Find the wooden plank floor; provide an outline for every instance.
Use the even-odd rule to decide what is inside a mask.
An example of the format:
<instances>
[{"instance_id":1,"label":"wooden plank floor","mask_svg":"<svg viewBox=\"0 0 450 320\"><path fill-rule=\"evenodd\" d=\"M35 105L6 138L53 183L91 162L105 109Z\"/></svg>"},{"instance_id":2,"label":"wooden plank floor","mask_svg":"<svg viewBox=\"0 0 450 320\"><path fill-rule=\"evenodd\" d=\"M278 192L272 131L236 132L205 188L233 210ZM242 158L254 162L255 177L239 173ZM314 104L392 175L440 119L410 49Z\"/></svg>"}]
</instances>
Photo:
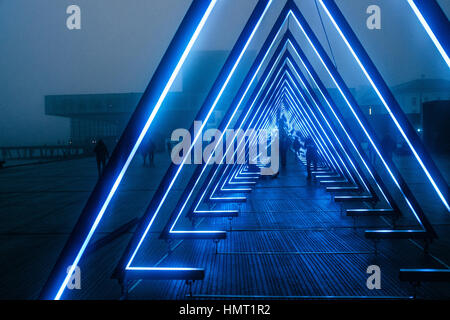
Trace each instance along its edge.
<instances>
[{"instance_id":1,"label":"wooden plank floor","mask_svg":"<svg viewBox=\"0 0 450 320\"><path fill-rule=\"evenodd\" d=\"M266 179L259 181L248 202L242 205L240 215L232 221L232 228L226 240L219 242L217 255L212 240L183 240L172 254L166 257L167 247L165 242L157 239L157 232L149 235L136 259L135 263L150 266L158 262L160 266L183 266L202 267L206 269L205 279L193 284L193 297L187 297L187 288L183 281L143 281L132 285L129 299L178 299L267 298L351 297L406 297L411 295L410 285L398 281L398 269L405 267L427 267L442 268L450 264L449 217L440 213L432 218L440 237L431 247L431 255L424 255L416 243L406 240L380 242L378 255L373 254L373 244L364 238L364 230L369 227L387 227L386 221L378 218L360 218L355 229L352 219L341 215L340 208L316 182L306 182L304 169L290 156L287 168L275 179ZM0 299L35 299L96 181L96 170L93 158L73 161L7 169L0 172ZM152 195L164 170L159 168L166 164L161 153L157 158L157 168L142 168L140 161L133 163L110 209L110 214L99 227L97 239L134 217L141 215ZM131 230L125 235L86 257L80 266L82 271L82 290L66 290L65 299L119 299L120 287L110 276L131 236ZM419 288L419 296L427 298L450 298L449 285L427 284ZM372 264L380 265L382 275L382 290L368 290L366 286L366 267ZM208 219L199 224L199 229L229 230L229 220L225 218ZM183 218L177 228L191 227L190 222ZM400 222L404 225L414 225L414 220L406 217Z\"/></svg>"}]
</instances>

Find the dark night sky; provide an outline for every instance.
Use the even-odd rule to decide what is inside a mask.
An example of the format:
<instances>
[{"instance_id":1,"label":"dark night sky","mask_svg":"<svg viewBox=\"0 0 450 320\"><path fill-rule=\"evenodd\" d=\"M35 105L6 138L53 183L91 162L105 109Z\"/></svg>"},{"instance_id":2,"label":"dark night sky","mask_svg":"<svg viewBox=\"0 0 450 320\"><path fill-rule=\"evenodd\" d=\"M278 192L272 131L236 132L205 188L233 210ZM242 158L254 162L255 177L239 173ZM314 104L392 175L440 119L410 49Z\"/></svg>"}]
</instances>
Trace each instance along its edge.
<instances>
[{"instance_id":1,"label":"dark night sky","mask_svg":"<svg viewBox=\"0 0 450 320\"><path fill-rule=\"evenodd\" d=\"M69 120L44 115L44 96L50 94L102 93L117 92L142 92L150 78L191 1L172 0L0 0L0 145L13 145L46 143L50 144L69 138ZM424 74L429 78L450 78L450 73L415 18L404 0L336 0L389 84L393 85L417 78ZM207 27L200 37L194 50L230 50L257 0L220 0L208 22ZM361 74L348 57L348 52L325 16L323 16L339 69L349 71L345 78L350 86L364 85ZM275 1L250 49L257 50L284 4L283 0ZM296 1L321 40L325 39L313 0ZM378 4L382 11L382 30L369 31L365 25L367 15L365 11L369 4ZM81 9L82 29L70 31L66 27L66 7L71 4L78 4ZM450 1L440 0L446 11L450 11Z\"/></svg>"}]
</instances>

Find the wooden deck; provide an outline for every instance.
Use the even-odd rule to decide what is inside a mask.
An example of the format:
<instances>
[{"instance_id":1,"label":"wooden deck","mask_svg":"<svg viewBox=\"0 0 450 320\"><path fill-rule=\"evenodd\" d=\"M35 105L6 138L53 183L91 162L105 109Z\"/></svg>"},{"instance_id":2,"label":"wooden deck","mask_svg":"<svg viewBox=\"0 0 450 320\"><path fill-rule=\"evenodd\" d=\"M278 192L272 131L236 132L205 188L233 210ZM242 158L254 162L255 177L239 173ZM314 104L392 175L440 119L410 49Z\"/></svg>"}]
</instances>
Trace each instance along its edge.
<instances>
[{"instance_id":1,"label":"wooden deck","mask_svg":"<svg viewBox=\"0 0 450 320\"><path fill-rule=\"evenodd\" d=\"M172 254L167 255L167 243L158 239L158 232L150 233L136 259L137 264L149 266L205 267L205 279L194 283L192 289L193 296L188 298L188 288L183 281L141 281L133 283L129 291L129 299L249 299L253 298L292 299L361 297L383 298L409 298L412 293L411 286L398 280L399 268L447 268L450 263L450 215L439 212L431 219L440 237L430 248L430 255L423 254L420 242L407 240L381 241L375 256L373 243L364 237L364 229L378 227L387 227L387 219L376 217L360 217L355 227L353 219L342 213L339 206L318 182L306 182L304 169L290 156L287 168L275 179L261 179L246 203L241 205L239 216L233 219L230 227L228 218L203 218L198 229L229 230L227 239L219 242L217 254L212 240L185 240L175 242L176 248ZM40 165L3 169L0 175L0 299L35 299L42 286L97 179L94 159L81 159ZM156 168L143 168L139 160L133 163L94 239L98 239L130 220L142 214L163 173L167 155L158 154ZM80 265L82 276L81 290L66 290L64 299L119 299L120 287L111 275L131 236L130 230L122 236L86 256ZM425 298L450 298L449 284L425 283L418 290L418 296ZM381 267L381 290L368 290L366 268L373 263ZM414 225L414 220L404 216L399 222L400 226ZM183 218L177 228L191 228L190 222Z\"/></svg>"}]
</instances>

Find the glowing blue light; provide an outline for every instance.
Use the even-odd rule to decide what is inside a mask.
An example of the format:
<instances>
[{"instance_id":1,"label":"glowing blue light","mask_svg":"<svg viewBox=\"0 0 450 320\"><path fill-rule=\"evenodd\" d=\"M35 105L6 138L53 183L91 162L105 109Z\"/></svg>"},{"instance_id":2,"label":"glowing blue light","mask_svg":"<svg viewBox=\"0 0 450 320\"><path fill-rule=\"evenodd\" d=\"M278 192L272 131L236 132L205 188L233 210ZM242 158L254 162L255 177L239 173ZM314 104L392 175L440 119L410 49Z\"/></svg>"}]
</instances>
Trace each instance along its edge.
<instances>
[{"instance_id":1,"label":"glowing blue light","mask_svg":"<svg viewBox=\"0 0 450 320\"><path fill-rule=\"evenodd\" d=\"M351 158L345 151L344 147L320 108L318 105L319 102L315 100L313 95L306 86L300 76L292 65L292 63L289 59L289 62L293 71L297 76L303 86L309 94L312 100L316 106L319 112L343 150L353 168L358 175L366 191L370 193L369 189L365 182L365 181L359 173ZM320 92L324 99L332 110L334 115L341 125L342 128L346 134L352 145L358 154L372 177L374 178L370 170L354 144L352 140L345 129L335 113L328 100L321 90L313 76L306 65L301 58L295 47L292 44L288 38L289 44L296 54L296 55L303 65L313 81ZM377 182L377 185L385 198L388 204L390 203L384 194L383 190L379 187ZM349 176L353 179L351 175Z\"/></svg>"},{"instance_id":2,"label":"glowing blue light","mask_svg":"<svg viewBox=\"0 0 450 320\"><path fill-rule=\"evenodd\" d=\"M237 105L230 119L226 125L225 130L228 128L232 120L236 114L240 106L243 101L256 77L264 62L267 56L275 42L281 30L281 27L277 33L268 49L263 58L245 91ZM189 199L190 198L195 187L198 183L204 172L205 172L206 166L204 166L192 189L187 198L187 199L179 213L171 229L173 229L174 226ZM205 194L207 188L206 188L195 208L193 212L199 212L197 209ZM222 133L219 139L219 143L215 147L216 149L219 144L223 138L224 133ZM211 161L212 154L206 162L207 164ZM246 115L244 119L245 120L249 114L250 110L249 110ZM287 17L286 17L282 24L283 26L286 21ZM259 98L260 91L255 99ZM263 85L264 86L267 81L267 77ZM220 163L223 163L224 157L223 157ZM253 103L250 109L253 108ZM214 177L213 178L209 181L212 181ZM215 175L217 171L213 174Z\"/></svg>"},{"instance_id":3,"label":"glowing blue light","mask_svg":"<svg viewBox=\"0 0 450 320\"><path fill-rule=\"evenodd\" d=\"M450 207L447 200L438 187L433 178L424 164L408 137L392 112L384 97L381 93L371 77L350 44L333 17L326 6L323 2L323 0L319 0L319 1L346 45L368 80L381 101L385 107L396 126L406 142L431 183L433 187L448 211L450 211Z\"/></svg>"},{"instance_id":4,"label":"glowing blue light","mask_svg":"<svg viewBox=\"0 0 450 320\"><path fill-rule=\"evenodd\" d=\"M346 171L352 180L354 181L353 177L342 158L340 156L330 139L326 133L326 132L316 117L312 109L308 104L305 98L302 94L290 75L289 73L288 75L291 80L293 84L304 101L306 105L308 105L309 108L319 126L322 130L330 145L335 149L336 153L336 154L343 165ZM299 75L297 74L298 78L305 89L306 89L306 85L305 84ZM292 63L288 57L287 60L291 65L291 69L295 72L293 73L297 73L295 69L292 65ZM316 105L320 112L320 109L317 104L313 97L311 95L311 99ZM330 130L334 133L334 132L329 124L325 119L329 126ZM363 180L361 179L367 190L368 191L369 191ZM343 176L344 175L341 169L340 170ZM336 139L339 141L339 140L335 134ZM344 152L345 154L345 149Z\"/></svg>"},{"instance_id":5,"label":"glowing blue light","mask_svg":"<svg viewBox=\"0 0 450 320\"><path fill-rule=\"evenodd\" d=\"M186 59L194 44L205 24L211 12L215 5L217 0L212 0L201 20L183 53L171 76L147 121L132 150L128 157L104 203L80 249L65 278L54 299L59 300L65 289L89 242L105 212L127 169L149 128L160 107Z\"/></svg>"},{"instance_id":6,"label":"glowing blue light","mask_svg":"<svg viewBox=\"0 0 450 320\"><path fill-rule=\"evenodd\" d=\"M327 144L314 123L307 112L305 106L297 98L292 96L290 92L288 92L289 98L293 100L292 103L297 106L297 110L301 113L304 118L310 120L305 122L308 126L312 126L315 130L311 130L312 136L311 136L314 140L314 136L318 136L316 144L319 146L319 150L322 149L327 158L331 157L333 160L330 159L332 166L342 172L342 170L333 155ZM292 93L294 91L287 82L286 84ZM298 107L301 106L303 111ZM296 103L293 102L295 99ZM286 74L290 77L288 73ZM319 125L321 128L320 122ZM327 153L326 148L328 151ZM292 78L291 79L292 82Z\"/></svg>"},{"instance_id":7,"label":"glowing blue light","mask_svg":"<svg viewBox=\"0 0 450 320\"><path fill-rule=\"evenodd\" d=\"M450 68L450 59L443 47L437 38L435 34L420 11L416 5L413 0L407 0L408 4L409 4L419 20L436 47L443 58L448 67Z\"/></svg>"},{"instance_id":8,"label":"glowing blue light","mask_svg":"<svg viewBox=\"0 0 450 320\"><path fill-rule=\"evenodd\" d=\"M230 71L226 79L221 88L204 120L187 153L189 154L199 138L208 120L215 108L229 82L249 45L260 25L262 20L270 6L273 0L269 0L263 12L259 18L244 46ZM179 166L173 178L159 204L156 209L154 214L151 220L147 226L127 264L125 269L128 269L133 261L152 224L158 214L174 183L182 169L188 157L185 157ZM179 214L176 219L169 232L173 232L173 228L179 218ZM180 212L184 209L185 203L181 208ZM219 230L214 232L220 232Z\"/></svg>"},{"instance_id":9,"label":"glowing blue light","mask_svg":"<svg viewBox=\"0 0 450 320\"><path fill-rule=\"evenodd\" d=\"M409 207L412 211L416 219L420 224L423 228L422 222L417 213L404 193L399 183L389 167L385 161L378 148L357 115L352 105L336 79L333 74L329 69L323 58L317 50L312 41L295 15L291 10L290 13L303 33L326 70L335 84L346 103L349 107L358 123L364 132L369 141L388 172L396 186L398 187Z\"/></svg>"},{"instance_id":10,"label":"glowing blue light","mask_svg":"<svg viewBox=\"0 0 450 320\"><path fill-rule=\"evenodd\" d=\"M297 57L300 61L309 75L318 90L328 106L332 112L337 121L344 132L347 138L354 149L363 163L366 169L369 173L372 178L375 182L383 197L389 205L391 205L385 193L381 187L377 182L372 172L361 154L341 121L337 115L331 103L320 87L317 82L318 81L309 68L300 56L300 55L296 49L289 40L288 40ZM320 114L322 114L322 112L319 107ZM351 163L353 163L350 158ZM360 177L362 181L362 177L360 176Z\"/></svg>"},{"instance_id":11,"label":"glowing blue light","mask_svg":"<svg viewBox=\"0 0 450 320\"><path fill-rule=\"evenodd\" d=\"M246 114L245 115L240 127L238 129L242 129L242 124L244 123L262 92L269 79L269 75L274 71L276 65L280 58L279 56L265 79L255 98L252 102ZM214 181L215 175L219 172L216 169L212 177L209 181L205 189L196 205L194 211L196 211L203 199L208 189L210 184ZM281 83L281 79L277 84L271 83L268 90L266 92L266 96L274 85L277 90ZM249 125L250 127L258 114L262 106L259 104L258 108L253 117ZM224 154L221 162L222 164L231 148L231 144ZM263 59L258 69L261 67L264 60ZM277 78L281 71L279 70L276 76ZM270 95L272 96L275 94L276 90ZM256 78L256 72L255 74L252 81ZM197 184L200 178L200 176L195 183ZM274 43L276 38L273 39L272 46ZM238 106L239 106L243 99L242 97ZM232 140L234 140L236 136L236 132L235 134ZM250 87L251 83L248 87L246 93ZM231 121L230 122L226 125L229 125ZM262 115L258 118L260 119ZM202 173L205 169L204 167ZM238 110L236 109L235 113ZM267 51L266 57L268 53ZM217 188L217 184L215 188Z\"/></svg>"}]
</instances>

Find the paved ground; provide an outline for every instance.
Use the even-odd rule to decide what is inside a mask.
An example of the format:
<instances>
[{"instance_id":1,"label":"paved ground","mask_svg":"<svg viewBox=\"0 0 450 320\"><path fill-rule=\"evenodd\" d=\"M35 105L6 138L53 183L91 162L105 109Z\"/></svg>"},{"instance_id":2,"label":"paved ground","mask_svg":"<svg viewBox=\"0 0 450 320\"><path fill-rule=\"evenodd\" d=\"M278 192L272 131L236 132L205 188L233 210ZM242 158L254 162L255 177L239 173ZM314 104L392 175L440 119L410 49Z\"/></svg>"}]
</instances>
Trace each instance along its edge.
<instances>
[{"instance_id":1,"label":"paved ground","mask_svg":"<svg viewBox=\"0 0 450 320\"><path fill-rule=\"evenodd\" d=\"M450 263L450 215L439 211L430 217L440 237L431 247L430 255L423 255L420 243L406 240L382 241L379 255L373 254L373 244L364 238L364 229L379 226L387 226L386 221L379 218L360 219L355 229L352 219L341 215L340 209L316 182L306 182L304 169L290 156L287 168L275 179L261 180L246 204L242 206L240 216L234 219L226 240L220 242L216 254L212 240L182 241L172 254L166 257L167 246L165 242L157 239L157 232L151 234L137 260L151 266L159 261L160 266L193 266L206 268L205 280L193 284L193 298L259 297L364 296L380 296L405 297L411 294L410 285L398 282L398 270L402 267L423 267L446 268ZM97 179L97 174L94 159L84 159L4 169L0 173L0 299L35 299L42 286ZM105 218L100 225L96 240L132 219L142 214L162 176L168 158L167 154L157 154L156 167L143 167L139 159L132 164ZM81 264L82 290L66 291L65 299L117 299L120 295L120 287L110 276L131 236L131 231L87 256ZM182 281L143 281L131 286L130 299L186 299L187 288ZM382 273L382 290L368 290L366 286L366 267L372 264L380 265ZM450 290L447 285L435 284L421 287L418 295L428 298L450 298ZM229 230L229 222L227 218L203 219L199 227ZM404 225L415 224L411 217L405 217L399 222ZM188 225L188 221L182 221L181 225Z\"/></svg>"}]
</instances>

